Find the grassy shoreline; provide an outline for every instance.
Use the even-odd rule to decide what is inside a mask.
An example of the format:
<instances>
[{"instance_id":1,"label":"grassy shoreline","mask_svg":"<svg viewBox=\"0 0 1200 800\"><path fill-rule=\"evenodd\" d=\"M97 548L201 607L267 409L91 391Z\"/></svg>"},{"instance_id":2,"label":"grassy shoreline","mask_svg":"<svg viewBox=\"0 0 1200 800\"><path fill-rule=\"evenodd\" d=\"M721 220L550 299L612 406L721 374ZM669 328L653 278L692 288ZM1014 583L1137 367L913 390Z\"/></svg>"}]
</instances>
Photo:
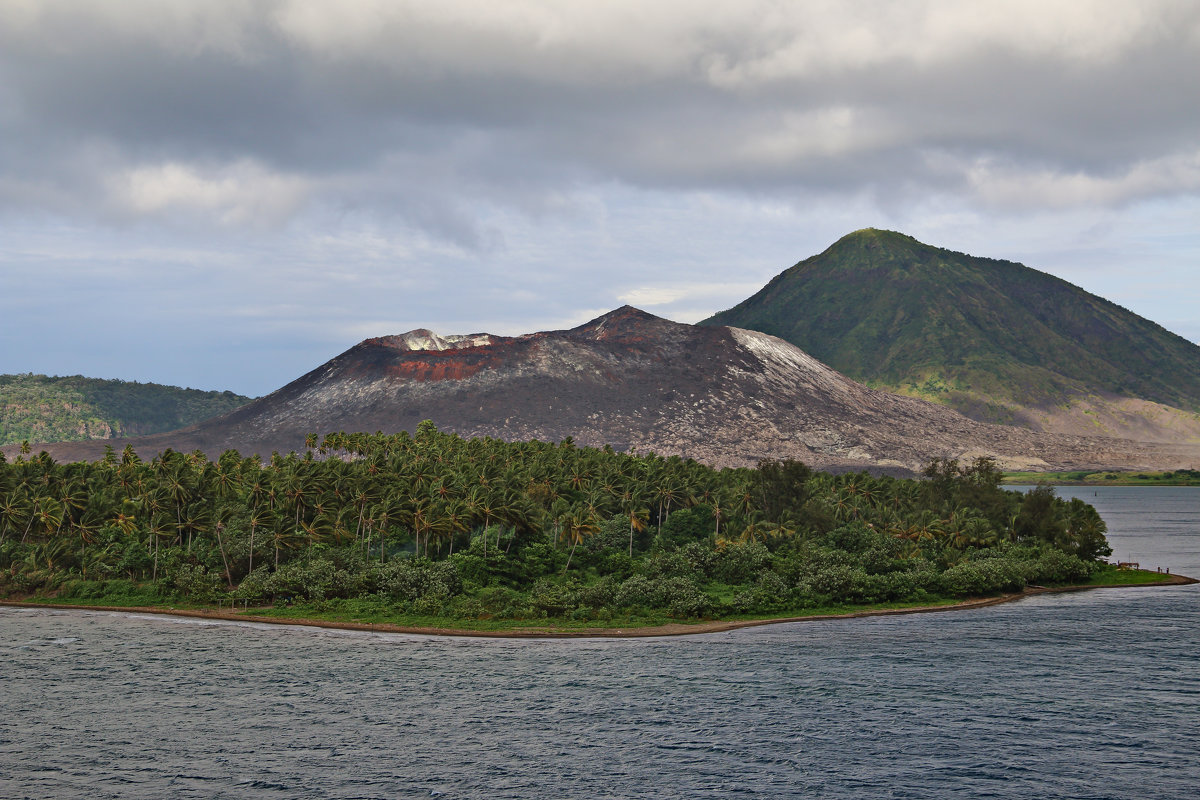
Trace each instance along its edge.
<instances>
[{"instance_id":1,"label":"grassy shoreline","mask_svg":"<svg viewBox=\"0 0 1200 800\"><path fill-rule=\"evenodd\" d=\"M964 610L991 606L1041 594L1084 591L1093 589L1176 586L1200 582L1190 577L1142 570L1107 570L1094 576L1089 583L1053 587L1031 586L1021 592L981 598L939 600L908 603L885 603L857 606L841 605L799 610L794 615L740 616L706 620L677 620L666 617L643 617L606 620L575 621L560 619L530 620L475 620L429 617L375 615L367 620L362 613L321 611L311 607L260 607L237 611L198 605L168 605L78 604L47 597L0 601L0 606L143 613L229 621L390 633L501 638L605 638L650 637L712 633L773 624Z\"/></svg>"}]
</instances>

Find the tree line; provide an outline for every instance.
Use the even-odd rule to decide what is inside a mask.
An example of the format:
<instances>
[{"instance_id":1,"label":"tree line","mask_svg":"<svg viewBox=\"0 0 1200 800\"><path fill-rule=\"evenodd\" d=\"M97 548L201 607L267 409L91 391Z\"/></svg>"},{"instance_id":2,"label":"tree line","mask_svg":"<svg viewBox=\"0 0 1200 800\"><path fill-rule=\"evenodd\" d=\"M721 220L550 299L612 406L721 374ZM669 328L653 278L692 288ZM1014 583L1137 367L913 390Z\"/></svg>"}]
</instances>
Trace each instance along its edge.
<instances>
[{"instance_id":1,"label":"tree line","mask_svg":"<svg viewBox=\"0 0 1200 800\"><path fill-rule=\"evenodd\" d=\"M129 448L92 463L58 463L45 453L0 462L0 594L94 598L127 596L171 598L201 603L236 597L247 602L371 608L397 614L479 619L556 617L594 619L657 614L678 617L764 613L842 603L898 602L1016 590L1027 584L1082 581L1109 550L1099 514L1079 500L1062 501L1046 486L1022 495L999 488L1000 472L989 459L933 461L921 480L815 472L799 462L764 461L756 468L718 470L677 456L634 455L558 442L464 439L423 421L415 433L309 435L304 452L245 458L232 449L216 459L168 450L145 462Z\"/></svg>"}]
</instances>

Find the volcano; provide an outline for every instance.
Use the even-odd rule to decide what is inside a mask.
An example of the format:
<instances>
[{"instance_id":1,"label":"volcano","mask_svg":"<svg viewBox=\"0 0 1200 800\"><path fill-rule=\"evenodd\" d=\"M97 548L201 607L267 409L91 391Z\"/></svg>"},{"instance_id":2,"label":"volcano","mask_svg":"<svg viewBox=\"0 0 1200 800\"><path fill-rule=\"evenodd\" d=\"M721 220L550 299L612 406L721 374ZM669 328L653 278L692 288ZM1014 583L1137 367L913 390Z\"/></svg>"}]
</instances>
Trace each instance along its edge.
<instances>
[{"instance_id":1,"label":"volcano","mask_svg":"<svg viewBox=\"0 0 1200 800\"><path fill-rule=\"evenodd\" d=\"M974 421L944 406L871 389L853 381L779 338L750 330L680 324L625 306L573 329L505 337L486 334L442 337L426 329L366 340L282 388L229 413L178 431L135 439L54 444L43 447L60 460L95 459L109 443L119 452L128 442L145 458L169 447L181 451L201 450L212 457L229 448L246 455L303 450L306 433L414 431L419 422L428 418L444 431L512 440L572 438L577 444L688 457L717 466L749 466L764 458L796 458L818 468L838 470L868 468L905 473L919 469L932 458L991 456L1010 469L1175 468L1197 463L1196 448L1043 433Z\"/></svg>"}]
</instances>

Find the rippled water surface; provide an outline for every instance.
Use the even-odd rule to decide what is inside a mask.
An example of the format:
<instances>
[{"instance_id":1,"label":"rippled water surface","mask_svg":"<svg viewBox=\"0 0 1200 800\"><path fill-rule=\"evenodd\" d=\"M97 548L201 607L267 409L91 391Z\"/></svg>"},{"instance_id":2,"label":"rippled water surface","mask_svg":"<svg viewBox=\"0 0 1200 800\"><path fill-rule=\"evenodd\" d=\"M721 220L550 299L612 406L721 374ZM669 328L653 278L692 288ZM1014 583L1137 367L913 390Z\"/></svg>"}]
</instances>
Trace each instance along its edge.
<instances>
[{"instance_id":1,"label":"rippled water surface","mask_svg":"<svg viewBox=\"0 0 1200 800\"><path fill-rule=\"evenodd\" d=\"M785 625L673 639L558 641L488 640L369 634L86 612L0 609L0 797L289 798L495 797L1196 798L1200 739L1200 590L1196 588L1120 589L1041 597L974 611ZM1200 576L1200 489L1086 489L1079 493L1104 513L1117 556Z\"/></svg>"}]
</instances>

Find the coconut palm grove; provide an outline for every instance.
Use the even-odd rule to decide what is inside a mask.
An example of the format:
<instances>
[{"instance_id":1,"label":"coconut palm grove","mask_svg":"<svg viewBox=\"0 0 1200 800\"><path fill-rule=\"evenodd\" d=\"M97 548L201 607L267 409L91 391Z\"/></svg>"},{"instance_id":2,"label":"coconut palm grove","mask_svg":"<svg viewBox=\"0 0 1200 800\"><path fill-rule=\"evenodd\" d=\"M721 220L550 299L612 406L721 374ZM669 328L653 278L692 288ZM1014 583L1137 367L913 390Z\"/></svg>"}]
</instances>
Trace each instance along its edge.
<instances>
[{"instance_id":1,"label":"coconut palm grove","mask_svg":"<svg viewBox=\"0 0 1200 800\"><path fill-rule=\"evenodd\" d=\"M0 462L0 596L107 605L235 605L264 613L465 626L652 624L670 619L763 617L867 605L913 605L1022 590L1026 585L1083 584L1106 568L1105 525L1091 505L1060 500L1045 485L1023 494L999 488L1001 473L990 460L932 462L922 480L815 472L799 462L764 462L753 468L717 470L689 460L546 442L459 438L425 421L414 433L309 435L305 453L246 458L231 449L215 460L169 450L146 462L128 448L91 463L57 463L45 453Z\"/></svg>"}]
</instances>

